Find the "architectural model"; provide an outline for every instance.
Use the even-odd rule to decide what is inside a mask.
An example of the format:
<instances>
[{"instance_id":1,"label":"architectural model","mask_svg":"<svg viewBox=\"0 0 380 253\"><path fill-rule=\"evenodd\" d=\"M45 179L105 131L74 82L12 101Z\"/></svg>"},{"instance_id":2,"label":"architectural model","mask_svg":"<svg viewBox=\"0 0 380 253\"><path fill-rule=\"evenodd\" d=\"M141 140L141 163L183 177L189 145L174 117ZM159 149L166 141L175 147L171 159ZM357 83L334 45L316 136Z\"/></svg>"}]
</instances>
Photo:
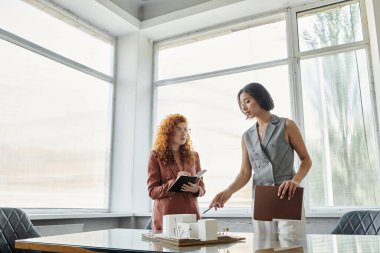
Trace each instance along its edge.
<instances>
[{"instance_id":1,"label":"architectural model","mask_svg":"<svg viewBox=\"0 0 380 253\"><path fill-rule=\"evenodd\" d=\"M218 228L216 219L203 219L196 221L196 214L174 214L172 215L164 215L163 220L163 235L167 237L171 237L181 239L188 239L190 238L199 239L202 241L218 240L217 233Z\"/></svg>"}]
</instances>

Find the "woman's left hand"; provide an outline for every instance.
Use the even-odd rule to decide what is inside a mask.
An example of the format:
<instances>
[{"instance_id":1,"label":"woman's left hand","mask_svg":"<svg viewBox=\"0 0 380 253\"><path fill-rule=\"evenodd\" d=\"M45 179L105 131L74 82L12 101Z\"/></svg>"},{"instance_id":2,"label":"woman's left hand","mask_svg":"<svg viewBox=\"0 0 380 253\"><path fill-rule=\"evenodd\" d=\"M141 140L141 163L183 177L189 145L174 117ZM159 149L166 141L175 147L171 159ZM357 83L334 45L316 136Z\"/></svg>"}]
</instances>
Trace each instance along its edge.
<instances>
[{"instance_id":1,"label":"woman's left hand","mask_svg":"<svg viewBox=\"0 0 380 253\"><path fill-rule=\"evenodd\" d=\"M299 186L300 182L294 179L290 180L287 180L282 183L279 187L278 192L278 197L279 195L280 199L283 199L286 194L287 192L288 194L288 200L289 200L293 197L294 197L295 192L297 187Z\"/></svg>"},{"instance_id":2,"label":"woman's left hand","mask_svg":"<svg viewBox=\"0 0 380 253\"><path fill-rule=\"evenodd\" d=\"M188 184L183 184L182 188L180 189L185 192L190 192L195 194L199 192L199 188L200 188L198 184L194 184L189 182Z\"/></svg>"}]
</instances>

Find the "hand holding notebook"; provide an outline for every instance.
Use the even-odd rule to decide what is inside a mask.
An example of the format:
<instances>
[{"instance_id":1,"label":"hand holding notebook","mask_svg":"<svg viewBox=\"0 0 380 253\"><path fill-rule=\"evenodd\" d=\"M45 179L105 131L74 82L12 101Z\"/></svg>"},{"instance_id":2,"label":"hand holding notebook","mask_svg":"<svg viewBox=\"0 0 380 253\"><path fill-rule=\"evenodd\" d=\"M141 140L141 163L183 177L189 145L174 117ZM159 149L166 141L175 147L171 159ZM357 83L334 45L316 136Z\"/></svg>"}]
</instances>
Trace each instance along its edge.
<instances>
[{"instance_id":1,"label":"hand holding notebook","mask_svg":"<svg viewBox=\"0 0 380 253\"><path fill-rule=\"evenodd\" d=\"M199 179L207 170L201 170L194 176L187 176L183 175L179 176L173 184L169 189L170 192L182 192L182 190L181 189L184 184L188 184L189 182L195 184Z\"/></svg>"},{"instance_id":2,"label":"hand holding notebook","mask_svg":"<svg viewBox=\"0 0 380 253\"><path fill-rule=\"evenodd\" d=\"M257 185L255 189L254 208L254 219L256 220L271 221L275 219L301 220L302 216L303 187L297 187L294 195L291 199L285 198L281 199L278 195L279 186L271 186Z\"/></svg>"}]
</instances>

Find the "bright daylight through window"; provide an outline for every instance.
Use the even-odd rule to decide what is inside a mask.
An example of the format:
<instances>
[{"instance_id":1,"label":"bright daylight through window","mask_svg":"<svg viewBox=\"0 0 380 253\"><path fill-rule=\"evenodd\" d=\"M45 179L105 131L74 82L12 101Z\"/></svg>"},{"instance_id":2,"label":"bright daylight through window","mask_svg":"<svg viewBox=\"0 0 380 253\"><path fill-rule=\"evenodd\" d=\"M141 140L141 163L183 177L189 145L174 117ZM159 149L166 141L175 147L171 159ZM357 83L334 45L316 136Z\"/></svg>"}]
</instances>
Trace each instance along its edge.
<instances>
[{"instance_id":1,"label":"bright daylight through window","mask_svg":"<svg viewBox=\"0 0 380 253\"><path fill-rule=\"evenodd\" d=\"M371 99L369 73L368 44L360 43L363 39L363 31L359 3L349 2L319 10L306 11L298 15L300 45L302 51L309 51L308 56L301 60L301 68L305 130L306 140L312 156L314 169L312 170L308 180L309 208L332 207L339 207L343 208L357 206L372 207L380 205L380 199L376 195L380 192L378 150L376 140L374 111ZM347 47L343 52L335 50L327 51L322 55L313 53L314 49L334 47L355 42L360 42L351 48Z\"/></svg>"},{"instance_id":2,"label":"bright daylight through window","mask_svg":"<svg viewBox=\"0 0 380 253\"><path fill-rule=\"evenodd\" d=\"M289 84L289 70L287 64L286 24L284 15L280 14L255 23L243 24L247 29L232 27L226 28L222 31L192 38L186 41L158 45L158 78L169 78L198 74L213 71L222 71L221 75L208 76L194 81L184 81L173 84L160 86L160 79L158 83L156 124L166 115L177 112L187 116L192 129L191 136L195 150L199 152L202 168L208 170L205 178L207 194L199 199L201 206L207 206L215 194L228 185L240 169L241 149L241 134L254 123L246 118L240 111L237 100L237 94L242 86L254 80L265 84L277 102L274 113L290 117L291 111ZM228 203L228 207L246 207L250 205L251 199L251 186L249 183L244 189L235 194ZM224 74L222 70L240 67L245 69ZM266 44L274 50L267 52L262 49Z\"/></svg>"},{"instance_id":3,"label":"bright daylight through window","mask_svg":"<svg viewBox=\"0 0 380 253\"><path fill-rule=\"evenodd\" d=\"M171 113L181 113L188 117L192 131L191 135L195 149L199 152L202 168L208 170L205 180L207 194L199 200L202 206L207 206L216 193L223 189L231 182L240 169L241 153L241 134L255 122L247 121L239 109L236 95L240 88L251 82L259 82L265 85L273 96L275 103L274 114L292 118L299 123L313 161L313 166L304 184L306 188L306 209L330 209L351 208L355 206L379 206L380 200L375 195L380 191L377 138L375 131L375 113L370 85L369 52L369 43L365 38L359 2L353 0L345 2L308 10L302 9L298 12L292 11L247 22L200 33L174 40L163 41L156 44L156 77L155 84L157 91L155 124L159 124L161 119ZM249 207L251 200L251 183L233 196L225 207ZM286 32L291 20L297 20L293 25L294 31ZM295 41L291 36L298 39L299 48L289 44Z\"/></svg>"},{"instance_id":4,"label":"bright daylight through window","mask_svg":"<svg viewBox=\"0 0 380 253\"><path fill-rule=\"evenodd\" d=\"M111 82L113 76L108 76L113 70L113 39L84 27L72 20L68 23L53 9L48 12L39 5L31 5L27 2L8 0L1 2L0 15L0 128L0 151L1 155L0 166L0 197L2 206L29 208L67 208L108 209L108 184L113 86ZM71 65L84 69L82 64L91 72L79 71ZM62 62L54 61L58 54ZM34 52L27 49L34 48Z\"/></svg>"}]
</instances>

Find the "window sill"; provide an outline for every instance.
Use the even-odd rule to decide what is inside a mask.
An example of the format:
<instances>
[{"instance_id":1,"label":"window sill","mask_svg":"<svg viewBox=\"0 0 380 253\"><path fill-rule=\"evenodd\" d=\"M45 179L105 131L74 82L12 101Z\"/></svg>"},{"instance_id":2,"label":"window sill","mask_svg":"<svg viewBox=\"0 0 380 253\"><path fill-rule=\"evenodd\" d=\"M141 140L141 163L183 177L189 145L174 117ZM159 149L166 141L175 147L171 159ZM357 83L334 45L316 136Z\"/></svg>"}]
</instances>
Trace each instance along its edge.
<instances>
[{"instance_id":1,"label":"window sill","mask_svg":"<svg viewBox=\"0 0 380 253\"><path fill-rule=\"evenodd\" d=\"M132 217L132 213L59 213L55 214L28 214L28 217L32 220L46 220L65 219L80 219L101 218L109 218L128 217Z\"/></svg>"},{"instance_id":2,"label":"window sill","mask_svg":"<svg viewBox=\"0 0 380 253\"><path fill-rule=\"evenodd\" d=\"M248 218L252 217L251 210L250 208L228 208L218 209L216 212L214 209L210 209L206 214L202 214L207 208L201 208L200 210L201 216L204 218ZM148 212L144 213L134 213L133 216L138 217L145 217L150 216L153 214L151 212Z\"/></svg>"},{"instance_id":3,"label":"window sill","mask_svg":"<svg viewBox=\"0 0 380 253\"><path fill-rule=\"evenodd\" d=\"M30 219L33 220L42 220L65 219L80 219L103 218L133 217L147 217L151 216L151 212L131 213L127 212L123 213L95 212L71 212L49 213L31 213L27 212ZM210 210L205 214L200 214L204 218L248 218L252 217L251 210L250 208L226 208L222 209L214 210ZM354 210L380 210L379 208L369 208L363 209L355 208L339 209L333 210L329 209L319 210L316 209L306 210L306 218L339 218L345 213ZM205 208L201 208L201 213L207 209Z\"/></svg>"}]
</instances>

